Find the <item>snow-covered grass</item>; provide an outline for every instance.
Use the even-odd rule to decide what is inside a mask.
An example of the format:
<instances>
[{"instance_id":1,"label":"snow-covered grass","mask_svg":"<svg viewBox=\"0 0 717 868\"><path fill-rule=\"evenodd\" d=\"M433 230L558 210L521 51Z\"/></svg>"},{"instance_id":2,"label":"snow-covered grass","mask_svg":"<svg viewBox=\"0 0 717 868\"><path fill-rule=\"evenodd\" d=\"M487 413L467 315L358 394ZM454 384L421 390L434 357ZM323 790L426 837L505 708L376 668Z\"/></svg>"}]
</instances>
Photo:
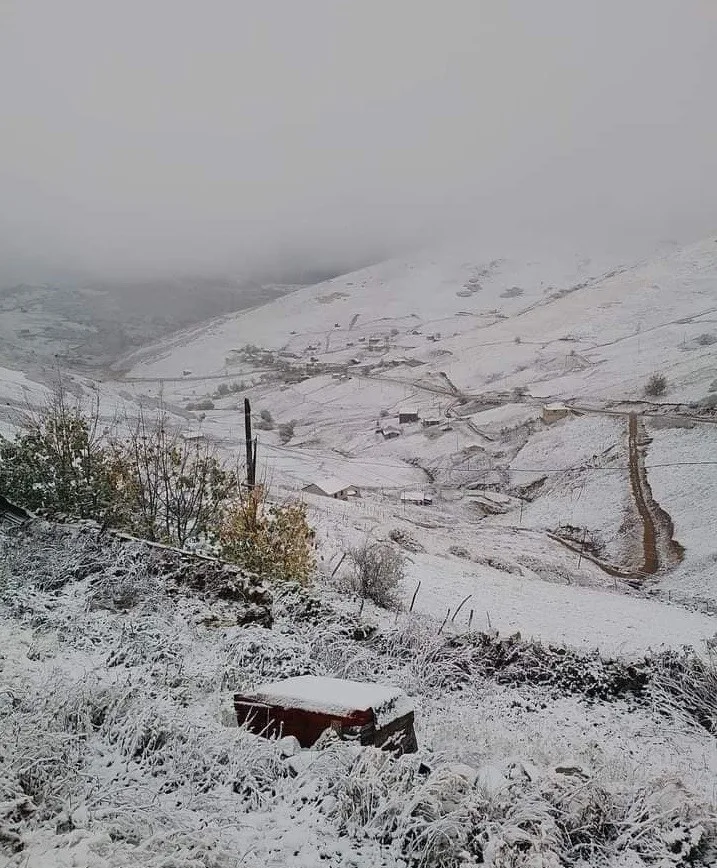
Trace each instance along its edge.
<instances>
[{"instance_id":1,"label":"snow-covered grass","mask_svg":"<svg viewBox=\"0 0 717 868\"><path fill-rule=\"evenodd\" d=\"M327 591L313 598L290 586L276 594L274 629L236 626L231 604L149 589L120 613L90 604L99 580L91 575L44 589L11 558L3 560L2 687L0 694L0 852L7 865L42 868L47 865L116 868L130 864L184 868L245 865L425 866L516 865L637 865L642 864L711 865L715 857L714 738L677 702L652 709L652 699L628 692L584 700L582 666L601 684L609 671L599 659L567 655L564 665L536 666L542 652L528 643L458 642L437 634L433 622L404 615L394 627L376 612L368 616L379 631L367 639L352 639L358 621ZM313 750L298 752L290 740L267 741L230 725L225 691L253 687L271 679L306 673L371 680L405 689L415 704L420 753L397 760L385 753L327 739ZM564 688L545 674L561 669ZM66 558L73 562L76 539L67 546Z\"/></svg>"}]
</instances>

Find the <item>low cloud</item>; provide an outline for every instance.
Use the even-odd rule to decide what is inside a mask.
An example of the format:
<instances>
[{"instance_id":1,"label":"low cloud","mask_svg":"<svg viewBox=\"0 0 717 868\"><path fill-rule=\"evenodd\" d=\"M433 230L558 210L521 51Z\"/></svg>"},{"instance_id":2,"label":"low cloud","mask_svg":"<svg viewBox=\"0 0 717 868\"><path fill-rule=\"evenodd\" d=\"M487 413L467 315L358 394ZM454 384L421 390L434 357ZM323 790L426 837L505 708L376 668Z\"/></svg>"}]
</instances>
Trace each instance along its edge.
<instances>
[{"instance_id":1,"label":"low cloud","mask_svg":"<svg viewBox=\"0 0 717 868\"><path fill-rule=\"evenodd\" d=\"M607 0L589 5L568 0L454 0L446 4L409 0L246 0L122 0L5 0L0 9L0 96L5 124L0 146L0 283L77 274L108 278L187 273L244 274L294 262L299 268L352 265L411 246L466 232L502 247L558 238L585 248L698 238L717 228L717 114L714 110L714 85L717 80L717 15L710 0Z\"/></svg>"}]
</instances>

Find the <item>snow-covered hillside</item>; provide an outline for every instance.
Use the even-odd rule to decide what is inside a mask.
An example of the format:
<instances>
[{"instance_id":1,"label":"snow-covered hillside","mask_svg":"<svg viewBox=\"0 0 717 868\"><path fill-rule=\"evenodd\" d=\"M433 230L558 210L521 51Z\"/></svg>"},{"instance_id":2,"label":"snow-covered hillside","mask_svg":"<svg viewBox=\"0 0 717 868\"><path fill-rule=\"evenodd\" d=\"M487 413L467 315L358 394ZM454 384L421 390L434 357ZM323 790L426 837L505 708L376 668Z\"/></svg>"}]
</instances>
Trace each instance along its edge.
<instances>
[{"instance_id":1,"label":"snow-covered hillside","mask_svg":"<svg viewBox=\"0 0 717 868\"><path fill-rule=\"evenodd\" d=\"M535 532L516 534L512 551L524 574L574 585L589 584L625 591L625 578L668 601L709 607L717 582L711 543L697 543L687 526L702 527L717 486L714 444L717 431L717 240L711 239L635 265L581 257L530 262L474 259L467 250L445 249L407 261L393 260L303 290L256 309L220 319L120 361L122 388L136 395L162 395L178 408L206 407L193 414L206 434L240 455L243 437L242 397L251 397L259 437L259 461L277 491L294 492L328 477L360 488L362 497L343 508L325 498L311 503L317 518L344 528L343 534L385 536L396 513L407 515L400 493L430 492L434 504L411 513L442 528L445 539L481 537L481 553L488 557L504 546L492 525ZM670 515L672 499L690 516L672 516L677 543L686 549L677 575L693 577L683 585L666 567L640 579L644 559L642 529L630 476L628 413L637 411L648 425L643 437L654 436L650 421L683 426L666 451L658 434L654 443L639 442L644 488L655 473L654 509ZM435 616L443 617L441 599L472 590L480 568L463 562L464 582L452 580L435 594ZM683 493L691 473L700 473L700 499L688 504ZM667 380L664 394L645 396L646 383L657 372ZM573 553L583 546L616 575ZM400 411L417 412L421 422L399 424ZM425 571L417 562L409 575L417 581ZM262 424L261 411L269 412L273 424ZM531 632L537 627L526 618L523 628ZM573 548L559 553L562 539ZM545 549L554 551L547 569Z\"/></svg>"}]
</instances>

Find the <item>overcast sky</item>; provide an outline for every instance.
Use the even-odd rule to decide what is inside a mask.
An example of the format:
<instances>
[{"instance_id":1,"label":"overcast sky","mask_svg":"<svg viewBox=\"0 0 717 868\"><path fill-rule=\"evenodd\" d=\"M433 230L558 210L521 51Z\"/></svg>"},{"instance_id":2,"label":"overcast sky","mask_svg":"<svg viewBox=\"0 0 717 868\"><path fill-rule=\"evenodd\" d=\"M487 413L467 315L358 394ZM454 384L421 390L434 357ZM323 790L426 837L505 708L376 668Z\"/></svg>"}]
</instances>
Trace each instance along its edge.
<instances>
[{"instance_id":1,"label":"overcast sky","mask_svg":"<svg viewBox=\"0 0 717 868\"><path fill-rule=\"evenodd\" d=\"M292 254L302 261L353 261L471 230L503 248L530 238L564 238L582 248L694 239L717 230L717 2L711 0L219 0L0 0L0 281L85 270L106 275L241 271Z\"/></svg>"}]
</instances>

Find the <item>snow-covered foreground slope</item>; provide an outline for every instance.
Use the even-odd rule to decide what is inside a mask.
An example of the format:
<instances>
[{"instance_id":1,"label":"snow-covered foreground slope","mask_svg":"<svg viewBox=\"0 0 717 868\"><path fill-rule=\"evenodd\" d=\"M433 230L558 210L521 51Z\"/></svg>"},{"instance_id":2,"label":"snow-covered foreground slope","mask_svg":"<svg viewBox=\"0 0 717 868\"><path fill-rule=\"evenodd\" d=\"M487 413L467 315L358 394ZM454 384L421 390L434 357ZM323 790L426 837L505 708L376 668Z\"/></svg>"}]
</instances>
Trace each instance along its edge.
<instances>
[{"instance_id":1,"label":"snow-covered foreground slope","mask_svg":"<svg viewBox=\"0 0 717 868\"><path fill-rule=\"evenodd\" d=\"M480 865L642 865L707 866L714 864L717 826L714 804L715 738L690 713L686 693L667 693L666 662L633 668L599 660L476 636L466 645L436 634L435 626L415 614L394 620L366 606L360 618L326 588L311 600L292 588L277 589L272 629L236 625L236 605L166 587L162 576L148 574L138 556L121 556L89 531L55 533L44 524L35 530L0 532L0 677L0 864L20 868L123 868L129 864L152 868L249 865L354 868L468 868ZM268 680L305 674L375 681L405 689L415 706L419 753L401 758L327 737L314 750L298 751L290 740L269 741L232 726L231 691L246 691Z\"/></svg>"}]
</instances>

